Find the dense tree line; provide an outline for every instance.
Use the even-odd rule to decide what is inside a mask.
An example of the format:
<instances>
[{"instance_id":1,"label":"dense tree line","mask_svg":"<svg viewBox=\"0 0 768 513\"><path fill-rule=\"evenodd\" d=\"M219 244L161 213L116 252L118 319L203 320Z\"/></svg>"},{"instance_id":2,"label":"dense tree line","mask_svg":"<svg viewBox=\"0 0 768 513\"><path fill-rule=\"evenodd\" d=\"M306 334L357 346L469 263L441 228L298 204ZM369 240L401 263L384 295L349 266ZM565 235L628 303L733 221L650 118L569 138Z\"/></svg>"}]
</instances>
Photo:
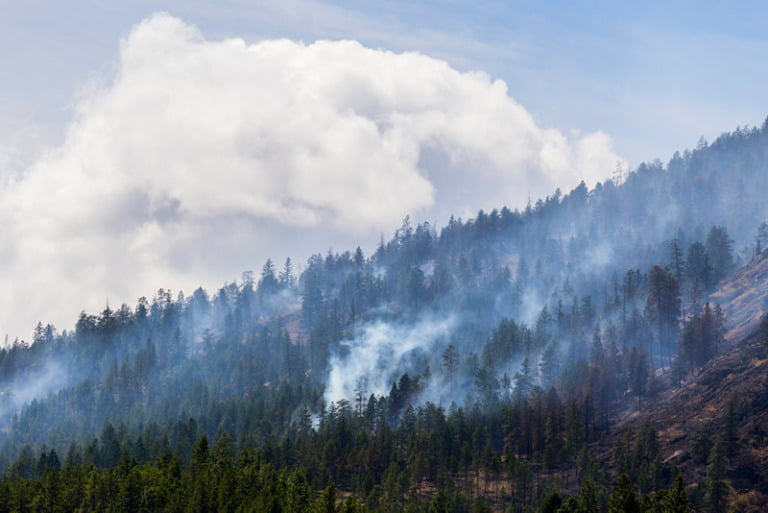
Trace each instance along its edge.
<instances>
[{"instance_id":1,"label":"dense tree line","mask_svg":"<svg viewBox=\"0 0 768 513\"><path fill-rule=\"evenodd\" d=\"M455 421L429 426L429 413L417 419L411 433L399 433L397 429L373 446L384 456L394 446L411 443L418 451L405 461L391 460L378 478L368 474L376 469L360 464L352 478L355 486L336 485L351 477L339 474L331 475L300 460L286 460L285 448L237 451L227 433L221 433L212 445L204 435L189 449L188 463L165 447L157 457L141 463L126 449L115 463L102 468L71 453L62 463L54 451L41 454L32 475L23 475L18 467L0 480L0 511L311 511L326 512L405 511L486 512L504 507L507 511L643 513L672 513L694 511L723 512L730 493L725 478L727 462L725 444L721 439L711 449L704 479L691 494L680 473L674 474L660 462L655 429L645 424L631 444L631 434L620 440L614 456L619 473L615 480L588 471L576 477L577 487L562 482L563 477L540 477L533 468L538 465L516 456L514 450L505 445L501 459L488 442L476 457L473 450L456 452L456 461L419 461L441 443L431 441L430 430L440 439ZM425 480L433 465L449 467L453 475ZM478 436L474 432L468 439L475 445ZM573 490L569 495L558 488ZM419 451L418 444L430 446Z\"/></svg>"}]
</instances>

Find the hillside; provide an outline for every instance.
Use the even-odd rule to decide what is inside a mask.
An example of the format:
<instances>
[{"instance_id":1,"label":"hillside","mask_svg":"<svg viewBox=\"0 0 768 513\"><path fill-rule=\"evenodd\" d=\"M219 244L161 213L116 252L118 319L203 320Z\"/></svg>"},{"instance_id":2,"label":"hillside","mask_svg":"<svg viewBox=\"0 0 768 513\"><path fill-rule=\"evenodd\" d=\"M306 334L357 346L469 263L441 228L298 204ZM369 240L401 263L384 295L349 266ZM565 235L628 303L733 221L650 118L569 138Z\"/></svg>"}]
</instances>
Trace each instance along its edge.
<instances>
[{"instance_id":1,"label":"hillside","mask_svg":"<svg viewBox=\"0 0 768 513\"><path fill-rule=\"evenodd\" d=\"M606 182L589 191L584 184L564 195L559 190L521 211L502 208L437 227L405 218L400 228L369 256L360 249L313 255L298 275L290 258L279 269L272 261L215 291L172 292L163 288L134 305L81 314L72 332L39 323L29 344L19 339L0 351L1 492L14 496L12 509L30 509L56 481L72 493L46 498L66 510L131 509L103 489L122 490L149 510L335 509L337 497L345 497L345 511L538 511L559 500L565 511L604 511L614 487L663 512L665 492L674 493L676 471L682 469L693 505L701 511L719 511L742 496L758 502L766 491L761 423L764 418L763 351L753 332L767 305L768 258L757 250L768 245L768 209L760 194L745 194L768 188L768 122L759 129L739 130L662 163L643 164L621 183Z\"/></svg>"},{"instance_id":2,"label":"hillside","mask_svg":"<svg viewBox=\"0 0 768 513\"><path fill-rule=\"evenodd\" d=\"M725 337L728 342L737 343L753 333L768 310L768 256L764 251L752 261L738 270L735 276L710 296L711 300L723 306L728 322Z\"/></svg>"},{"instance_id":3,"label":"hillside","mask_svg":"<svg viewBox=\"0 0 768 513\"><path fill-rule=\"evenodd\" d=\"M707 449L695 446L697 440L712 444L720 433L727 433L733 454L730 458L728 475L735 490L740 495L757 493L760 498L759 504L765 504L768 487L768 452L765 447L768 436L765 427L768 420L768 383L765 378L768 363L764 343L752 336L711 361L699 374L677 390L666 393L644 417L659 428L659 439L665 447L666 462L676 465L689 474L692 482L703 479L702 455Z\"/></svg>"},{"instance_id":4,"label":"hillside","mask_svg":"<svg viewBox=\"0 0 768 513\"><path fill-rule=\"evenodd\" d=\"M639 409L632 403L629 408L621 408L613 415L616 421L613 436L600 444L607 452L617 438L629 432L638 432L646 421L656 427L664 464L680 468L689 483L702 483L705 479L705 464L710 450L719 436L725 437L728 449L727 477L740 506L739 511L761 511L768 499L768 452L766 448L768 440L768 381L765 376L768 365L768 352L765 343L757 333L760 322L767 312L764 307L768 281L768 254L762 254L739 270L709 297L722 305L728 319L724 345L721 352L700 369L695 376L689 376L679 385L674 384L668 372L661 377L662 387L657 396ZM691 493L704 493L694 486Z\"/></svg>"}]
</instances>

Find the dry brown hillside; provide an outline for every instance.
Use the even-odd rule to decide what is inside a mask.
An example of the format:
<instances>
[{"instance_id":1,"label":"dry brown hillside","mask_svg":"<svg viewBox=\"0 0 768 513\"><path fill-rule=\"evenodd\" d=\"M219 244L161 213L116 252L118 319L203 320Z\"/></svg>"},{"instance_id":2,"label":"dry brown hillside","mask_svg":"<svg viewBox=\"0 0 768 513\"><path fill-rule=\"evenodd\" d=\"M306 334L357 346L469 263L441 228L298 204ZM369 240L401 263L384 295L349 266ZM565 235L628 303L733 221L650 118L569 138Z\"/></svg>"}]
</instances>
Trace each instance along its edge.
<instances>
[{"instance_id":1,"label":"dry brown hillside","mask_svg":"<svg viewBox=\"0 0 768 513\"><path fill-rule=\"evenodd\" d=\"M735 276L710 297L710 301L722 305L727 317L727 342L718 355L679 387L672 384L668 376L662 376L663 386L658 396L644 404L641 410L629 405L615 417L615 435L639 428L642 423L650 421L658 431L665 462L680 468L693 489L705 478L707 450L718 437L730 438L728 477L732 487L732 500L738 511L768 511L768 354L764 341L759 339L756 331L765 312L768 301L768 255L764 255L738 270Z\"/></svg>"},{"instance_id":2,"label":"dry brown hillside","mask_svg":"<svg viewBox=\"0 0 768 513\"><path fill-rule=\"evenodd\" d=\"M726 339L732 344L738 343L754 332L761 319L768 310L768 250L754 260L740 269L733 278L722 285L710 298L714 303L720 304L723 308L727 319L727 330Z\"/></svg>"}]
</instances>

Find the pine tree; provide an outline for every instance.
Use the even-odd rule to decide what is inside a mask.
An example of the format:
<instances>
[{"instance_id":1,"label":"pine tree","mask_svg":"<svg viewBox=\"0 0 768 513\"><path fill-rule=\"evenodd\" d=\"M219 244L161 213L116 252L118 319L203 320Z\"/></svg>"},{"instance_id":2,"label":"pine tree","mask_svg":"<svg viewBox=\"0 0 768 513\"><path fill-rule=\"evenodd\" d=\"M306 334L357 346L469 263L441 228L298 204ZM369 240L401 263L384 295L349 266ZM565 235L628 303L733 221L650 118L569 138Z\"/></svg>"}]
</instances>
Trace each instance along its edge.
<instances>
[{"instance_id":1,"label":"pine tree","mask_svg":"<svg viewBox=\"0 0 768 513\"><path fill-rule=\"evenodd\" d=\"M542 387L547 388L554 384L554 381L559 371L560 362L557 350L554 344L547 345L542 354L539 364L539 368Z\"/></svg>"},{"instance_id":2,"label":"pine tree","mask_svg":"<svg viewBox=\"0 0 768 513\"><path fill-rule=\"evenodd\" d=\"M190 472L194 481L204 474L208 470L210 457L208 440L206 436L202 436L199 440L195 448L190 467Z\"/></svg>"},{"instance_id":3,"label":"pine tree","mask_svg":"<svg viewBox=\"0 0 768 513\"><path fill-rule=\"evenodd\" d=\"M713 284L712 274L713 270L705 246L700 242L695 242L689 247L685 266L687 278L689 282L693 282L697 279L699 284L705 291L709 291Z\"/></svg>"},{"instance_id":4,"label":"pine tree","mask_svg":"<svg viewBox=\"0 0 768 513\"><path fill-rule=\"evenodd\" d=\"M452 381L455 374L459 367L460 361L460 357L457 349L454 344L450 344L443 352L441 365L449 381Z\"/></svg>"},{"instance_id":5,"label":"pine tree","mask_svg":"<svg viewBox=\"0 0 768 513\"><path fill-rule=\"evenodd\" d=\"M279 282L275 272L274 264L271 259L268 259L263 266L262 271L258 285L258 290L259 298L263 299L275 293L279 288Z\"/></svg>"},{"instance_id":6,"label":"pine tree","mask_svg":"<svg viewBox=\"0 0 768 513\"><path fill-rule=\"evenodd\" d=\"M296 285L296 280L293 269L293 264L289 256L285 261L283 269L280 273L278 278L279 284L281 288L292 288Z\"/></svg>"},{"instance_id":7,"label":"pine tree","mask_svg":"<svg viewBox=\"0 0 768 513\"><path fill-rule=\"evenodd\" d=\"M610 496L608 503L608 513L641 513L640 506L637 500L634 489L627 474L622 473L619 477L617 482Z\"/></svg>"},{"instance_id":8,"label":"pine tree","mask_svg":"<svg viewBox=\"0 0 768 513\"><path fill-rule=\"evenodd\" d=\"M534 384L532 371L530 362L527 356L525 357L521 365L520 371L516 373L514 377L515 387L515 396L518 398L527 398L533 389Z\"/></svg>"},{"instance_id":9,"label":"pine tree","mask_svg":"<svg viewBox=\"0 0 768 513\"><path fill-rule=\"evenodd\" d=\"M553 490L545 497L542 503L541 510L540 508L541 513L557 513L561 506L563 502L562 498L558 492Z\"/></svg>"},{"instance_id":10,"label":"pine tree","mask_svg":"<svg viewBox=\"0 0 768 513\"><path fill-rule=\"evenodd\" d=\"M758 228L758 232L756 238L756 256L760 255L764 249L768 248L768 222L763 221Z\"/></svg>"},{"instance_id":11,"label":"pine tree","mask_svg":"<svg viewBox=\"0 0 768 513\"><path fill-rule=\"evenodd\" d=\"M682 474L678 474L670 488L665 495L662 501L663 513L690 513L691 509L689 500Z\"/></svg>"},{"instance_id":12,"label":"pine tree","mask_svg":"<svg viewBox=\"0 0 768 513\"><path fill-rule=\"evenodd\" d=\"M683 253L678 239L674 238L669 242L670 258L669 268L680 284L683 279L684 268L683 257Z\"/></svg>"},{"instance_id":13,"label":"pine tree","mask_svg":"<svg viewBox=\"0 0 768 513\"><path fill-rule=\"evenodd\" d=\"M668 351L671 344L677 340L678 320L681 314L681 304L679 283L674 276L658 266L654 266L649 273L648 283L649 293L645 307L645 314L656 329L656 335L660 348L660 356L664 356L665 349Z\"/></svg>"},{"instance_id":14,"label":"pine tree","mask_svg":"<svg viewBox=\"0 0 768 513\"><path fill-rule=\"evenodd\" d=\"M578 513L599 513L600 511L598 500L594 486L591 480L587 479L585 483L580 490L577 501L578 503Z\"/></svg>"},{"instance_id":15,"label":"pine tree","mask_svg":"<svg viewBox=\"0 0 768 513\"><path fill-rule=\"evenodd\" d=\"M715 443L710 453L706 470L705 491L706 489L705 502L706 511L710 513L717 513L724 512L728 501L728 486L725 481L726 461L726 454L725 445L722 440L718 439Z\"/></svg>"},{"instance_id":16,"label":"pine tree","mask_svg":"<svg viewBox=\"0 0 768 513\"><path fill-rule=\"evenodd\" d=\"M336 499L337 495L335 487L332 483L321 492L320 496L316 501L314 511L316 513L336 513L337 509Z\"/></svg>"},{"instance_id":17,"label":"pine tree","mask_svg":"<svg viewBox=\"0 0 768 513\"><path fill-rule=\"evenodd\" d=\"M714 285L721 280L733 267L732 247L734 242L729 236L725 228L721 226L713 226L708 234L706 242L706 249L712 269L712 276Z\"/></svg>"}]
</instances>

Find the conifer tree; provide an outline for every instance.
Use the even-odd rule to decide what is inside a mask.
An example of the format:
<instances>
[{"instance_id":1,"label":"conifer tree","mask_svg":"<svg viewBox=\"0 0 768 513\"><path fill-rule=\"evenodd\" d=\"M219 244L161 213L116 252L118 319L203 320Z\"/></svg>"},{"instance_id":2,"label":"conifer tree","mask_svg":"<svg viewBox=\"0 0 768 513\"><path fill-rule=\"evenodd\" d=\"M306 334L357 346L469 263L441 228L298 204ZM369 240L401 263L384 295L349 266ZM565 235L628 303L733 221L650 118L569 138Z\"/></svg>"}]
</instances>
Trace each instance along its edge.
<instances>
[{"instance_id":1,"label":"conifer tree","mask_svg":"<svg viewBox=\"0 0 768 513\"><path fill-rule=\"evenodd\" d=\"M722 440L718 439L713 446L709 456L706 472L705 491L706 489L705 501L706 511L710 513L719 513L725 511L728 500L728 486L725 481L726 461L726 451L725 445Z\"/></svg>"},{"instance_id":2,"label":"conifer tree","mask_svg":"<svg viewBox=\"0 0 768 513\"><path fill-rule=\"evenodd\" d=\"M691 509L690 504L682 475L678 474L670 488L664 496L662 501L663 513L690 513Z\"/></svg>"},{"instance_id":3,"label":"conifer tree","mask_svg":"<svg viewBox=\"0 0 768 513\"><path fill-rule=\"evenodd\" d=\"M600 513L600 508L595 489L591 479L587 479L581 489L580 489L577 501L578 505L578 513Z\"/></svg>"},{"instance_id":4,"label":"conifer tree","mask_svg":"<svg viewBox=\"0 0 768 513\"><path fill-rule=\"evenodd\" d=\"M608 513L641 513L640 506L637 500L634 489L627 474L622 473L619 477L617 482L610 496L608 503Z\"/></svg>"}]
</instances>

